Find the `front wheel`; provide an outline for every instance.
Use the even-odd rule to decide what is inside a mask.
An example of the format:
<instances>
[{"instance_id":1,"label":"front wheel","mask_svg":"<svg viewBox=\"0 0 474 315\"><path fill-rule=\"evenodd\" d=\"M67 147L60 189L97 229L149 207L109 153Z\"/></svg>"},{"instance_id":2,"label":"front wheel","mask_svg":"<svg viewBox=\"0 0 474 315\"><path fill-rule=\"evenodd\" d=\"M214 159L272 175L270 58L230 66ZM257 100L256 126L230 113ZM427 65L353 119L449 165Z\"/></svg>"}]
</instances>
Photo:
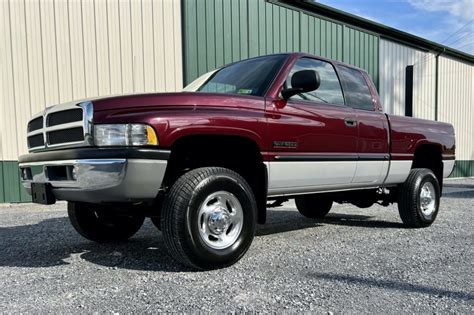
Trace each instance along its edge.
<instances>
[{"instance_id":1,"label":"front wheel","mask_svg":"<svg viewBox=\"0 0 474 315\"><path fill-rule=\"evenodd\" d=\"M106 209L100 205L72 202L68 202L68 215L72 225L79 234L88 239L97 242L104 242L123 241L133 236L141 227L144 221L145 216L141 214L128 215L117 213L112 209Z\"/></svg>"},{"instance_id":2,"label":"front wheel","mask_svg":"<svg viewBox=\"0 0 474 315\"><path fill-rule=\"evenodd\" d=\"M400 216L404 224L409 227L418 228L430 226L435 220L439 210L440 194L440 188L437 179L431 170L427 169L412 169L405 183L399 187L398 206Z\"/></svg>"},{"instance_id":3,"label":"front wheel","mask_svg":"<svg viewBox=\"0 0 474 315\"><path fill-rule=\"evenodd\" d=\"M238 174L228 169L215 167L207 167L193 170L180 177L171 188L164 202L161 215L161 226L166 247L174 258L184 264L199 269L213 269L225 267L235 263L243 256L250 246L256 229L257 206L252 190L245 180Z\"/></svg>"}]
</instances>

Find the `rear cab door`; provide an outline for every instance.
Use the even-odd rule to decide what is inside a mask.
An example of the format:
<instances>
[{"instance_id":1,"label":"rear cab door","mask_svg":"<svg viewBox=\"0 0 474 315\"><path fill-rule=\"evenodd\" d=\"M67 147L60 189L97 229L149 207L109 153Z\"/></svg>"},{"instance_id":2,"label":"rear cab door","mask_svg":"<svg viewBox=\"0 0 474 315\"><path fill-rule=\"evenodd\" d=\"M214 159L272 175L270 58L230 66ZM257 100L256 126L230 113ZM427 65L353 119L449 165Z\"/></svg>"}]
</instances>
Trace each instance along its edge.
<instances>
[{"instance_id":1,"label":"rear cab door","mask_svg":"<svg viewBox=\"0 0 474 315\"><path fill-rule=\"evenodd\" d=\"M356 186L374 185L374 186L383 184L389 168L389 132L388 121L380 105L375 89L368 75L364 72L357 69L338 64L337 69L340 75L341 80L347 104L355 110L355 123L357 126L357 152L359 156L354 177L352 181Z\"/></svg>"}]
</instances>

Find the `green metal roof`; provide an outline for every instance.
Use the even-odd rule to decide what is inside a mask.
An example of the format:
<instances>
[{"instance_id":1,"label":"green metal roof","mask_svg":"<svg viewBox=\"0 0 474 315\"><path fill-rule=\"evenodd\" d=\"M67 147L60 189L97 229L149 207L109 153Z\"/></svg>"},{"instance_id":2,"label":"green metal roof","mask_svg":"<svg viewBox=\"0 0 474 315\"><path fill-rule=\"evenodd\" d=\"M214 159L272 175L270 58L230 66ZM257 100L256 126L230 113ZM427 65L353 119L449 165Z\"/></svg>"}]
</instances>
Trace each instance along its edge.
<instances>
[{"instance_id":1,"label":"green metal roof","mask_svg":"<svg viewBox=\"0 0 474 315\"><path fill-rule=\"evenodd\" d=\"M398 42L427 51L430 51L459 59L470 63L474 63L474 55L469 54L429 40L396 29L343 11L309 0L301 0L297 1L287 0L268 0L271 2L280 4L297 9L304 10L320 17L349 25L376 33L381 37Z\"/></svg>"}]
</instances>

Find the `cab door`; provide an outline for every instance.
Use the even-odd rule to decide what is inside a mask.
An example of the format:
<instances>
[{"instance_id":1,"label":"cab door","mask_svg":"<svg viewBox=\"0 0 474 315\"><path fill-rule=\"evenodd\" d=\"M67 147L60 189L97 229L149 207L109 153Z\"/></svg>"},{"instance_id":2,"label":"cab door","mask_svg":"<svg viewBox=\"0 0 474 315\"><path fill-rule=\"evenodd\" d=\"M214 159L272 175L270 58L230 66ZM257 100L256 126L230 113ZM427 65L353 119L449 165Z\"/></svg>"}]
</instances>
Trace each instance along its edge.
<instances>
[{"instance_id":1,"label":"cab door","mask_svg":"<svg viewBox=\"0 0 474 315\"><path fill-rule=\"evenodd\" d=\"M377 108L375 99L370 90L368 83L369 78L368 75L357 69L351 68L344 66L339 66L337 68L341 78L347 104L354 109L355 115L355 121L357 125L357 152L359 156L355 175L352 181L357 186L373 185L375 186L383 183L389 166L389 131L387 118L383 112Z\"/></svg>"},{"instance_id":2,"label":"cab door","mask_svg":"<svg viewBox=\"0 0 474 315\"><path fill-rule=\"evenodd\" d=\"M290 87L292 75L297 71L309 69L316 70L319 74L321 82L320 87L315 91L299 94L290 98L282 108L271 106L272 102L267 102L266 113L268 124L268 140L267 147L271 149L267 156L269 171L269 195L278 195L326 190L334 190L346 188L351 185L356 169L357 157L357 126L354 122L356 115L353 109L345 105L342 89L334 67L330 62L308 57L301 57L294 64L290 71L286 81L286 87Z\"/></svg>"}]
</instances>

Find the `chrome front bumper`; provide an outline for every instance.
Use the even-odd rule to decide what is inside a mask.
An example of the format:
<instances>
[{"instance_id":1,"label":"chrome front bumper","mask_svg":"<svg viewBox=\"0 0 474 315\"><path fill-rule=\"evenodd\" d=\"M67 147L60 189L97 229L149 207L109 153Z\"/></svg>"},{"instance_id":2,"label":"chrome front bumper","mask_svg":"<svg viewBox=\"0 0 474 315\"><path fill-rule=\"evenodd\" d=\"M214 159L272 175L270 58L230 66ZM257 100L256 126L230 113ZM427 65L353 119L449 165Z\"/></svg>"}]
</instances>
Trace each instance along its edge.
<instances>
[{"instance_id":1,"label":"chrome front bumper","mask_svg":"<svg viewBox=\"0 0 474 315\"><path fill-rule=\"evenodd\" d=\"M95 203L108 202L127 202L150 201L156 197L161 187L167 164L167 160L119 158L109 158L105 159L78 159L31 162L19 163L23 187L31 194L31 183L49 183L56 198L60 200Z\"/></svg>"}]
</instances>

